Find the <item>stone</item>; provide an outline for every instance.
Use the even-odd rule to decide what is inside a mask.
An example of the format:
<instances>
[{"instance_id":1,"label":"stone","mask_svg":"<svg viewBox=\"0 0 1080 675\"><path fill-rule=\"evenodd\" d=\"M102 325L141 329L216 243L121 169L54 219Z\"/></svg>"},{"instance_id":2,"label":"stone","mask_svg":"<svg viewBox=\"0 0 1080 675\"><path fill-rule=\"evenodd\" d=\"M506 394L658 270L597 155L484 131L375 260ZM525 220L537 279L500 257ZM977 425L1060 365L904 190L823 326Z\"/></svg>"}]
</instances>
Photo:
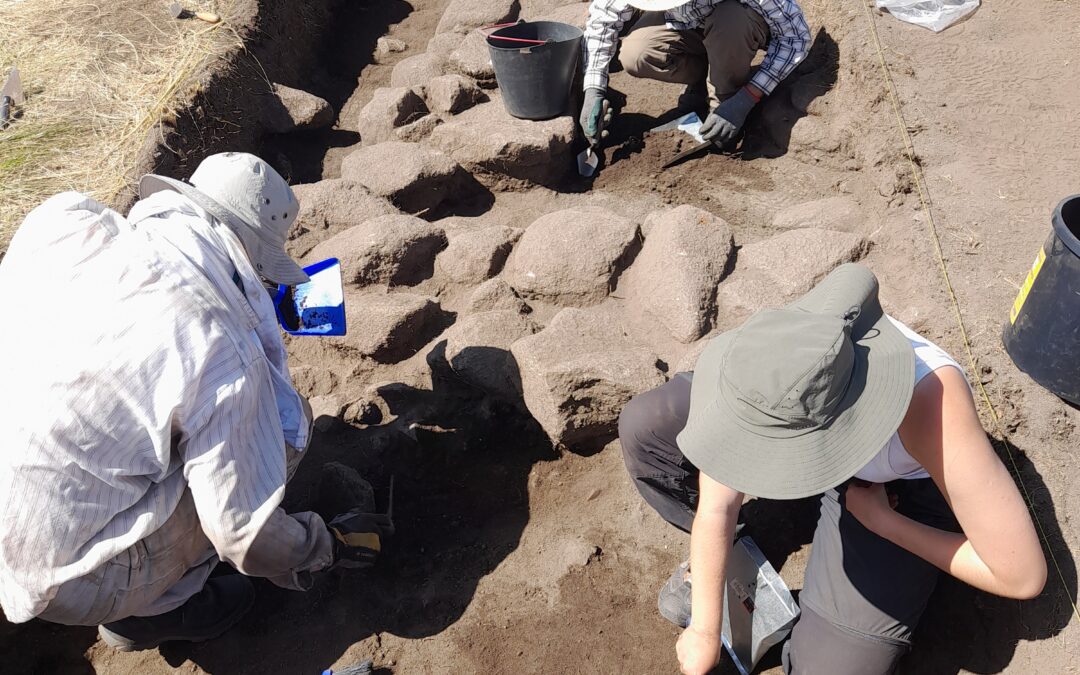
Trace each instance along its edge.
<instances>
[{"instance_id":1,"label":"stone","mask_svg":"<svg viewBox=\"0 0 1080 675\"><path fill-rule=\"evenodd\" d=\"M557 304L583 306L598 303L614 288L619 275L637 251L639 240L638 224L603 209L576 208L559 211L540 217L526 229L506 267L506 279L523 297L539 299Z\"/></svg>"},{"instance_id":2,"label":"stone","mask_svg":"<svg viewBox=\"0 0 1080 675\"><path fill-rule=\"evenodd\" d=\"M463 40L455 34L447 34L455 36L456 40L453 49L448 53L447 66L450 71L459 73L474 79L482 86L489 89L496 86L496 79L493 65L491 61L489 48L484 33L480 31L472 31ZM440 39L436 46L441 48L446 42ZM439 39L438 35L432 42Z\"/></svg>"},{"instance_id":3,"label":"stone","mask_svg":"<svg viewBox=\"0 0 1080 675\"><path fill-rule=\"evenodd\" d=\"M316 510L327 518L356 509L362 512L374 513L376 505L373 488L356 470L339 462L327 462L320 467L320 477L317 493Z\"/></svg>"},{"instance_id":4,"label":"stone","mask_svg":"<svg viewBox=\"0 0 1080 675\"><path fill-rule=\"evenodd\" d=\"M428 143L445 151L482 183L493 189L512 189L534 184L555 187L571 168L575 123L572 117L565 116L543 121L531 121L514 118L507 113L498 95L493 91L490 102L480 104L452 118L435 129L428 138Z\"/></svg>"},{"instance_id":5,"label":"stone","mask_svg":"<svg viewBox=\"0 0 1080 675\"><path fill-rule=\"evenodd\" d=\"M690 343L704 335L712 327L716 312L717 287L729 265L734 249L731 229L724 220L696 207L686 205L652 214L648 217L649 233L641 250L627 274L629 308L665 328L679 342Z\"/></svg>"},{"instance_id":6,"label":"stone","mask_svg":"<svg viewBox=\"0 0 1080 675\"><path fill-rule=\"evenodd\" d=\"M849 197L835 196L794 205L779 212L772 221L772 228L779 230L789 230L809 228L847 232L858 232L865 231L869 220L855 201Z\"/></svg>"},{"instance_id":7,"label":"stone","mask_svg":"<svg viewBox=\"0 0 1080 675\"><path fill-rule=\"evenodd\" d=\"M535 20L554 21L574 26L580 28L584 28L589 15L589 4L585 3L576 3L560 6L546 11Z\"/></svg>"},{"instance_id":8,"label":"stone","mask_svg":"<svg viewBox=\"0 0 1080 675\"><path fill-rule=\"evenodd\" d=\"M394 53L406 52L407 46L406 42L396 39L383 36L377 39L375 52L376 58L384 58L388 55Z\"/></svg>"},{"instance_id":9,"label":"stone","mask_svg":"<svg viewBox=\"0 0 1080 675\"><path fill-rule=\"evenodd\" d=\"M457 114L479 103L484 97L483 91L471 80L459 74L449 74L433 78L426 86L428 108L434 112Z\"/></svg>"},{"instance_id":10,"label":"stone","mask_svg":"<svg viewBox=\"0 0 1080 675\"><path fill-rule=\"evenodd\" d=\"M440 333L448 322L448 318L434 298L407 293L359 293L350 290L346 292L346 318L348 329L347 336L324 338L331 346L383 363L396 363L409 358Z\"/></svg>"},{"instance_id":11,"label":"stone","mask_svg":"<svg viewBox=\"0 0 1080 675\"><path fill-rule=\"evenodd\" d=\"M342 177L366 186L373 194L389 199L398 208L408 213L417 213L435 208L450 195L456 183L460 182L461 167L443 152L419 144L396 141L388 141L374 145L361 147L345 157L341 165Z\"/></svg>"},{"instance_id":12,"label":"stone","mask_svg":"<svg viewBox=\"0 0 1080 675\"><path fill-rule=\"evenodd\" d=\"M512 401L521 401L521 384L517 366L509 350L511 345L520 338L536 333L540 328L535 322L513 310L497 310L469 315L456 323L442 335L446 339L445 358L453 373L464 382L491 395Z\"/></svg>"},{"instance_id":13,"label":"stone","mask_svg":"<svg viewBox=\"0 0 1080 675\"><path fill-rule=\"evenodd\" d=\"M449 281L465 284L478 284L493 277L500 272L515 243L521 236L523 230L501 226L493 226L480 229L466 231L450 237L448 247L436 258L436 271Z\"/></svg>"},{"instance_id":14,"label":"stone","mask_svg":"<svg viewBox=\"0 0 1080 675\"><path fill-rule=\"evenodd\" d=\"M445 57L436 53L424 53L408 57L402 60L395 65L391 74L390 83L391 87L421 88L426 86L429 81L445 73L447 63Z\"/></svg>"},{"instance_id":15,"label":"stone","mask_svg":"<svg viewBox=\"0 0 1080 675\"><path fill-rule=\"evenodd\" d=\"M330 369L318 366L305 365L289 367L290 375L296 390L305 397L311 398L328 395L337 389L338 379L335 373Z\"/></svg>"},{"instance_id":16,"label":"stone","mask_svg":"<svg viewBox=\"0 0 1080 675\"><path fill-rule=\"evenodd\" d=\"M328 431L341 416L345 408L345 402L336 393L309 398L309 403L311 407L314 427L317 431Z\"/></svg>"},{"instance_id":17,"label":"stone","mask_svg":"<svg viewBox=\"0 0 1080 675\"><path fill-rule=\"evenodd\" d=\"M420 142L430 134L443 120L439 115L429 114L403 126L399 127L395 130L395 134L398 140L415 143Z\"/></svg>"},{"instance_id":18,"label":"stone","mask_svg":"<svg viewBox=\"0 0 1080 675\"><path fill-rule=\"evenodd\" d=\"M477 286L469 297L466 309L470 312L483 312L491 310L511 310L521 313L527 313L532 310L528 305L506 281L500 278L493 278Z\"/></svg>"},{"instance_id":19,"label":"stone","mask_svg":"<svg viewBox=\"0 0 1080 675\"><path fill-rule=\"evenodd\" d=\"M720 307L731 316L756 312L767 307L774 307L791 301L808 291L838 265L859 260L869 251L869 241L857 234L808 228L788 231L768 239L745 245L739 252L735 273L720 286L718 294Z\"/></svg>"},{"instance_id":20,"label":"stone","mask_svg":"<svg viewBox=\"0 0 1080 675\"><path fill-rule=\"evenodd\" d=\"M510 346L520 371L524 404L555 444L582 451L595 450L616 437L618 418L623 407L633 396L663 384L665 379L657 367L658 358L651 350L632 341L603 318L581 309L567 308L555 315L548 326L538 333L520 339Z\"/></svg>"},{"instance_id":21,"label":"stone","mask_svg":"<svg viewBox=\"0 0 1080 675\"><path fill-rule=\"evenodd\" d=\"M305 91L274 83L272 88L273 100L263 107L263 125L270 133L286 133L299 130L309 130L323 128L333 124L335 116L334 110L326 100Z\"/></svg>"},{"instance_id":22,"label":"stone","mask_svg":"<svg viewBox=\"0 0 1080 675\"><path fill-rule=\"evenodd\" d=\"M421 96L408 87L376 88L371 100L359 111L358 128L363 145L372 145L382 142L395 139L395 129L405 125L427 114L427 108Z\"/></svg>"},{"instance_id":23,"label":"stone","mask_svg":"<svg viewBox=\"0 0 1080 675\"><path fill-rule=\"evenodd\" d=\"M347 406L343 415L343 419L346 423L367 426L381 424L386 417L378 402L367 398L361 398L351 403Z\"/></svg>"},{"instance_id":24,"label":"stone","mask_svg":"<svg viewBox=\"0 0 1080 675\"><path fill-rule=\"evenodd\" d=\"M487 26L517 20L520 10L519 0L451 0L447 6L436 28L436 33L444 33L448 32L465 33L482 26Z\"/></svg>"},{"instance_id":25,"label":"stone","mask_svg":"<svg viewBox=\"0 0 1080 675\"><path fill-rule=\"evenodd\" d=\"M690 345L688 349L684 352L676 363L675 368L671 371L672 373L691 372L695 370L697 362L702 353L712 339L710 336L699 340Z\"/></svg>"},{"instance_id":26,"label":"stone","mask_svg":"<svg viewBox=\"0 0 1080 675\"><path fill-rule=\"evenodd\" d=\"M398 213L388 200L373 194L363 185L343 179L327 179L315 183L292 186L300 207L299 214L290 231L286 249L293 258L303 258L319 242L374 217Z\"/></svg>"},{"instance_id":27,"label":"stone","mask_svg":"<svg viewBox=\"0 0 1080 675\"><path fill-rule=\"evenodd\" d=\"M446 246L446 236L442 228L415 217L399 214L373 218L340 233L316 246L309 255L311 262L331 257L339 258L344 284L361 287L374 284L411 285L431 276L437 253Z\"/></svg>"}]
</instances>

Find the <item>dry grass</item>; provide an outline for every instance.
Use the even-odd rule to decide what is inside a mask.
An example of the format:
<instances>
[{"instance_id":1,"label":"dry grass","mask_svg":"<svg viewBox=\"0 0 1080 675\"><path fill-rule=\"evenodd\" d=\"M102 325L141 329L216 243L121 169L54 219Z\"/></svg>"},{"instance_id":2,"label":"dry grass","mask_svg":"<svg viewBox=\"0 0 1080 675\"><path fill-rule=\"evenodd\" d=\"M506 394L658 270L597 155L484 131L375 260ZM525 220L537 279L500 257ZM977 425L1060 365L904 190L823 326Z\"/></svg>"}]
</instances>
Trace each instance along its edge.
<instances>
[{"instance_id":1,"label":"dry grass","mask_svg":"<svg viewBox=\"0 0 1080 675\"><path fill-rule=\"evenodd\" d=\"M4 250L23 216L44 199L63 190L80 190L110 204L127 186L146 135L157 121L174 113L177 106L191 95L199 74L211 62L241 42L231 26L241 3L237 0L200 1L197 8L219 12L226 20L214 26L195 20L177 21L168 16L166 0L94 2L63 0L0 0L0 79L16 64L20 69L27 100L19 119L0 133L0 251Z\"/></svg>"}]
</instances>

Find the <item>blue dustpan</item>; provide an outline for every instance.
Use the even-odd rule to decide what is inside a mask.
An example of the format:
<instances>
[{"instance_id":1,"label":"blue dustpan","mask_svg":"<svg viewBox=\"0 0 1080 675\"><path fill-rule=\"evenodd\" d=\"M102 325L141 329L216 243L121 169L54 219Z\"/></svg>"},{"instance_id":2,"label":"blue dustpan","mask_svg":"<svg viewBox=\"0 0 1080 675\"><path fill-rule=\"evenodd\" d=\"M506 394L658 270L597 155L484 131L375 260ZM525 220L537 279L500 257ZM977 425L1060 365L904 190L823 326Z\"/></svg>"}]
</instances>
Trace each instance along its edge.
<instances>
[{"instance_id":1,"label":"blue dustpan","mask_svg":"<svg viewBox=\"0 0 1080 675\"><path fill-rule=\"evenodd\" d=\"M346 334L346 323L343 290L339 260L334 257L303 268L311 280L295 287L279 286L274 302L279 322L283 329L291 335L341 336Z\"/></svg>"}]
</instances>

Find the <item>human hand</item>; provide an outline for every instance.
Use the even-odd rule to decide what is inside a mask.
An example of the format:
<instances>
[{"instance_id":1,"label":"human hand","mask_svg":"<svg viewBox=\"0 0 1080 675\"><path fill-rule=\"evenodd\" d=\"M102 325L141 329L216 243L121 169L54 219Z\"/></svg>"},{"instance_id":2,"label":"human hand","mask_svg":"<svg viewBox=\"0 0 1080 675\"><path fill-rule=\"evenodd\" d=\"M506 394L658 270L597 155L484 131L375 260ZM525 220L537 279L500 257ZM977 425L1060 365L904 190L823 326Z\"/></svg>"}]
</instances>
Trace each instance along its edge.
<instances>
[{"instance_id":1,"label":"human hand","mask_svg":"<svg viewBox=\"0 0 1080 675\"><path fill-rule=\"evenodd\" d=\"M605 91L598 88L591 87L585 90L583 104L579 121L586 139L591 146L596 146L606 134L604 130L611 119L610 107L605 97Z\"/></svg>"},{"instance_id":2,"label":"human hand","mask_svg":"<svg viewBox=\"0 0 1080 675\"><path fill-rule=\"evenodd\" d=\"M723 101L707 118L699 130L703 140L712 140L717 147L722 148L733 142L744 124L747 116L756 104L757 100L744 86L734 95Z\"/></svg>"},{"instance_id":3,"label":"human hand","mask_svg":"<svg viewBox=\"0 0 1080 675\"><path fill-rule=\"evenodd\" d=\"M691 624L680 636L677 642L676 649L681 671L685 675L705 675L719 663L721 654L721 640L719 634L700 631Z\"/></svg>"},{"instance_id":4,"label":"human hand","mask_svg":"<svg viewBox=\"0 0 1080 675\"><path fill-rule=\"evenodd\" d=\"M333 547L334 561L331 567L358 568L372 567L381 551L383 539L394 534L394 527L389 515L366 513L354 510L337 516L327 525L333 539Z\"/></svg>"},{"instance_id":5,"label":"human hand","mask_svg":"<svg viewBox=\"0 0 1080 675\"><path fill-rule=\"evenodd\" d=\"M888 518L893 514L898 502L896 495L889 495L882 484L874 483L850 482L845 492L845 508L863 525L869 530L880 535L887 526Z\"/></svg>"}]
</instances>

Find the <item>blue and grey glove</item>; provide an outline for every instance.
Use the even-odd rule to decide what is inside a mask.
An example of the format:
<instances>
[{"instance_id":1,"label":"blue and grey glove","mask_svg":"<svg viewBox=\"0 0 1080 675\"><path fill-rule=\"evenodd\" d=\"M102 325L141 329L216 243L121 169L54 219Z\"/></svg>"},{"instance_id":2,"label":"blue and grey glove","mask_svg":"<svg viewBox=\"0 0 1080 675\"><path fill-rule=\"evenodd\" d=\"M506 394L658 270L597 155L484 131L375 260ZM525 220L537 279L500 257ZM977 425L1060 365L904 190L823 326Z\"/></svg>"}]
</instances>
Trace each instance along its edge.
<instances>
[{"instance_id":1,"label":"blue and grey glove","mask_svg":"<svg viewBox=\"0 0 1080 675\"><path fill-rule=\"evenodd\" d=\"M744 86L738 92L721 103L717 107L707 118L700 128L700 134L704 140L712 140L717 147L722 148L728 145L735 140L749 113L758 101Z\"/></svg>"},{"instance_id":2,"label":"blue and grey glove","mask_svg":"<svg viewBox=\"0 0 1080 675\"><path fill-rule=\"evenodd\" d=\"M586 139L591 146L597 146L605 134L604 129L610 121L611 115L609 105L605 97L605 91L598 88L590 87L585 90L582 109L579 121Z\"/></svg>"}]
</instances>

